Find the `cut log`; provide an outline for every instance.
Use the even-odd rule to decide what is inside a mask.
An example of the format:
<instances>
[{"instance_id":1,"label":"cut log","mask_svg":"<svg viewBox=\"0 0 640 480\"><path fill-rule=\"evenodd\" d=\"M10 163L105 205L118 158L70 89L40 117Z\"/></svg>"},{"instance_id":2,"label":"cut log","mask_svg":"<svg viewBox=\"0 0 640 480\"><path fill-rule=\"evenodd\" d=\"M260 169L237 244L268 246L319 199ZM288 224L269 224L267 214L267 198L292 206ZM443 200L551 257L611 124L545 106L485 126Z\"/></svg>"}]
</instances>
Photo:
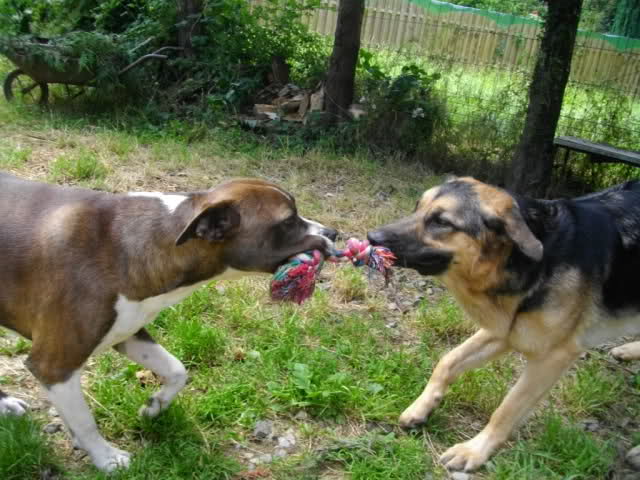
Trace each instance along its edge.
<instances>
[{"instance_id":1,"label":"cut log","mask_svg":"<svg viewBox=\"0 0 640 480\"><path fill-rule=\"evenodd\" d=\"M324 111L324 86L321 89L311 95L310 100L310 105L309 110L313 112L316 111Z\"/></svg>"},{"instance_id":2,"label":"cut log","mask_svg":"<svg viewBox=\"0 0 640 480\"><path fill-rule=\"evenodd\" d=\"M259 118L267 118L271 120L277 120L279 117L278 109L276 106L267 104L254 104L254 114Z\"/></svg>"}]
</instances>

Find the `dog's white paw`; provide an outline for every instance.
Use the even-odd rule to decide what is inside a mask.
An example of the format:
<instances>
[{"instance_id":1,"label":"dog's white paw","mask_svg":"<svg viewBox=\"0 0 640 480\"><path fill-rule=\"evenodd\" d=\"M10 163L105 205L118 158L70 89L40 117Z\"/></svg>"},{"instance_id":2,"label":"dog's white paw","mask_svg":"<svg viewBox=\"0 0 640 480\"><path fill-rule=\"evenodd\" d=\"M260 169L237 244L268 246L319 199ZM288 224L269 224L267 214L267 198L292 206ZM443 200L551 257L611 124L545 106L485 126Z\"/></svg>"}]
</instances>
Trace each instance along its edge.
<instances>
[{"instance_id":1,"label":"dog's white paw","mask_svg":"<svg viewBox=\"0 0 640 480\"><path fill-rule=\"evenodd\" d=\"M6 396L1 398L0 399L0 415L6 415L10 414L13 415L20 416L26 413L28 407L27 403L15 397Z\"/></svg>"},{"instance_id":2,"label":"dog's white paw","mask_svg":"<svg viewBox=\"0 0 640 480\"><path fill-rule=\"evenodd\" d=\"M614 358L624 361L628 361L636 359L640 359L640 342L631 342L612 349L611 353Z\"/></svg>"},{"instance_id":3,"label":"dog's white paw","mask_svg":"<svg viewBox=\"0 0 640 480\"><path fill-rule=\"evenodd\" d=\"M125 451L110 446L110 448L104 452L92 458L94 465L100 470L104 472L109 473L119 469L125 469L129 467L131 459L131 454Z\"/></svg>"},{"instance_id":4,"label":"dog's white paw","mask_svg":"<svg viewBox=\"0 0 640 480\"><path fill-rule=\"evenodd\" d=\"M431 395L425 399L419 398L400 415L399 419L399 423L402 428L408 429L417 427L425 423L428 417L431 413L440 403L442 396Z\"/></svg>"},{"instance_id":5,"label":"dog's white paw","mask_svg":"<svg viewBox=\"0 0 640 480\"><path fill-rule=\"evenodd\" d=\"M151 396L147 401L147 405L140 408L138 412L140 416L145 416L151 418L153 418L160 414L168 405L163 402L155 396Z\"/></svg>"},{"instance_id":6,"label":"dog's white paw","mask_svg":"<svg viewBox=\"0 0 640 480\"><path fill-rule=\"evenodd\" d=\"M441 463L448 469L469 472L476 470L486 462L494 451L495 445L490 441L486 435L481 433L472 439L466 442L457 444L447 450L440 458Z\"/></svg>"}]
</instances>

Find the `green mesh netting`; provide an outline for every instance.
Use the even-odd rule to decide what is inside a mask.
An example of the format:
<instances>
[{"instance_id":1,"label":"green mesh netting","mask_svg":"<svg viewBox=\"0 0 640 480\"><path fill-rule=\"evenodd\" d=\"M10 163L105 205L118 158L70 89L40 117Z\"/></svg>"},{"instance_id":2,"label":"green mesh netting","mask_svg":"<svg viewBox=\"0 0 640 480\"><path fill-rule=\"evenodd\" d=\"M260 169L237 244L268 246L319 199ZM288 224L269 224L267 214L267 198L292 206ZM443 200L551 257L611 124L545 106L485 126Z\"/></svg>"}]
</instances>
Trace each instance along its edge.
<instances>
[{"instance_id":1,"label":"green mesh netting","mask_svg":"<svg viewBox=\"0 0 640 480\"><path fill-rule=\"evenodd\" d=\"M507 14L469 7L460 6L449 3L436 0L408 0L409 2L417 5L423 8L433 15L446 14L457 12L465 12L471 14L479 15L491 19L498 26L504 28L520 24L538 25L543 23L539 20ZM617 50L624 51L635 49L640 49L640 39L635 39L627 37L585 31L579 30L578 36L605 40Z\"/></svg>"}]
</instances>

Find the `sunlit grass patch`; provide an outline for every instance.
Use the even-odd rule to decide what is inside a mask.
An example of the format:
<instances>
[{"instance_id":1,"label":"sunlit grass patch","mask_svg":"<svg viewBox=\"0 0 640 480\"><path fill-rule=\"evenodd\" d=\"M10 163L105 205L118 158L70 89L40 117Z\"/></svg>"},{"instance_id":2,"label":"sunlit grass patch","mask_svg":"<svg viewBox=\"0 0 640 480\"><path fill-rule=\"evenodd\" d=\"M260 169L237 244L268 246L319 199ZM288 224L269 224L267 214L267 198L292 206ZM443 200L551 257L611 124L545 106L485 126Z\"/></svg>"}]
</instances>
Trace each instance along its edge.
<instances>
[{"instance_id":1,"label":"sunlit grass patch","mask_svg":"<svg viewBox=\"0 0 640 480\"><path fill-rule=\"evenodd\" d=\"M32 148L20 146L13 147L0 144L0 168L5 169L16 169L24 166L30 158L32 153Z\"/></svg>"},{"instance_id":2,"label":"sunlit grass patch","mask_svg":"<svg viewBox=\"0 0 640 480\"><path fill-rule=\"evenodd\" d=\"M372 433L359 437L336 442L328 448L328 452L324 456L324 461L342 464L352 479L365 480L385 480L418 479L426 478L427 473L433 470L433 463L423 443L418 439L406 436L398 437L393 433L384 434Z\"/></svg>"},{"instance_id":3,"label":"sunlit grass patch","mask_svg":"<svg viewBox=\"0 0 640 480\"><path fill-rule=\"evenodd\" d=\"M29 415L18 417L10 415L4 416L0 414L0 477L4 480L23 480L31 478L47 478L47 475L53 475L59 473L62 461L54 452L52 446L48 443L41 430L42 426L40 422L36 421Z\"/></svg>"},{"instance_id":4,"label":"sunlit grass patch","mask_svg":"<svg viewBox=\"0 0 640 480\"><path fill-rule=\"evenodd\" d=\"M72 154L65 154L57 157L50 166L50 177L52 181L59 182L94 182L91 186L95 187L99 186L106 177L108 173L106 166L102 163L95 153L88 150L83 149Z\"/></svg>"},{"instance_id":5,"label":"sunlit grass patch","mask_svg":"<svg viewBox=\"0 0 640 480\"><path fill-rule=\"evenodd\" d=\"M491 478L497 480L536 480L544 478L549 480L572 479L599 479L606 478L614 460L615 450L609 443L599 440L590 433L568 424L557 414L547 413L540 431L530 439L518 441L512 448L501 453L490 463L488 469L491 473Z\"/></svg>"},{"instance_id":6,"label":"sunlit grass patch","mask_svg":"<svg viewBox=\"0 0 640 480\"><path fill-rule=\"evenodd\" d=\"M561 383L559 388L564 407L575 416L605 415L609 408L618 402L624 390L624 380L621 375L608 371L603 364L596 356L584 361L578 362L575 371L566 376Z\"/></svg>"},{"instance_id":7,"label":"sunlit grass patch","mask_svg":"<svg viewBox=\"0 0 640 480\"><path fill-rule=\"evenodd\" d=\"M440 297L434 304L428 300L424 300L419 304L415 314L415 321L417 326L423 333L424 338L428 341L441 342L452 345L457 345L473 334L478 329L465 316L461 308L452 297L447 295Z\"/></svg>"}]
</instances>

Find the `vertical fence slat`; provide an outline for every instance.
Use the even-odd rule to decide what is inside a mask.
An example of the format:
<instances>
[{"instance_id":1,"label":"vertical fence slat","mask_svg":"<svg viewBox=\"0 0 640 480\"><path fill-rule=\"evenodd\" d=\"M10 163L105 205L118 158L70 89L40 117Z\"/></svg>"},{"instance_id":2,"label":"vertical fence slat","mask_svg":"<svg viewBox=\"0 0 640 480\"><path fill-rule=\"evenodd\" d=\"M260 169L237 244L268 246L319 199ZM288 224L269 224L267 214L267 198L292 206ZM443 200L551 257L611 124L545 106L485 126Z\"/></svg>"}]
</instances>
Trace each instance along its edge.
<instances>
[{"instance_id":1,"label":"vertical fence slat","mask_svg":"<svg viewBox=\"0 0 640 480\"><path fill-rule=\"evenodd\" d=\"M472 9L452 8L442 3L432 3L426 7L404 0L367 0L363 30L362 44L369 47L379 47L394 50L408 49L424 57L445 60L453 64L458 63L509 71L530 72L533 67L539 46L542 24L514 18L510 26L499 25L491 14L482 14ZM603 37L579 33L576 40L571 76L572 82L613 87L634 95L640 94L640 48L633 49L614 44ZM323 7L304 18L304 22L313 31L326 36L334 36L337 17L336 12L338 0L323 0ZM249 0L253 5L260 5L264 0Z\"/></svg>"}]
</instances>

